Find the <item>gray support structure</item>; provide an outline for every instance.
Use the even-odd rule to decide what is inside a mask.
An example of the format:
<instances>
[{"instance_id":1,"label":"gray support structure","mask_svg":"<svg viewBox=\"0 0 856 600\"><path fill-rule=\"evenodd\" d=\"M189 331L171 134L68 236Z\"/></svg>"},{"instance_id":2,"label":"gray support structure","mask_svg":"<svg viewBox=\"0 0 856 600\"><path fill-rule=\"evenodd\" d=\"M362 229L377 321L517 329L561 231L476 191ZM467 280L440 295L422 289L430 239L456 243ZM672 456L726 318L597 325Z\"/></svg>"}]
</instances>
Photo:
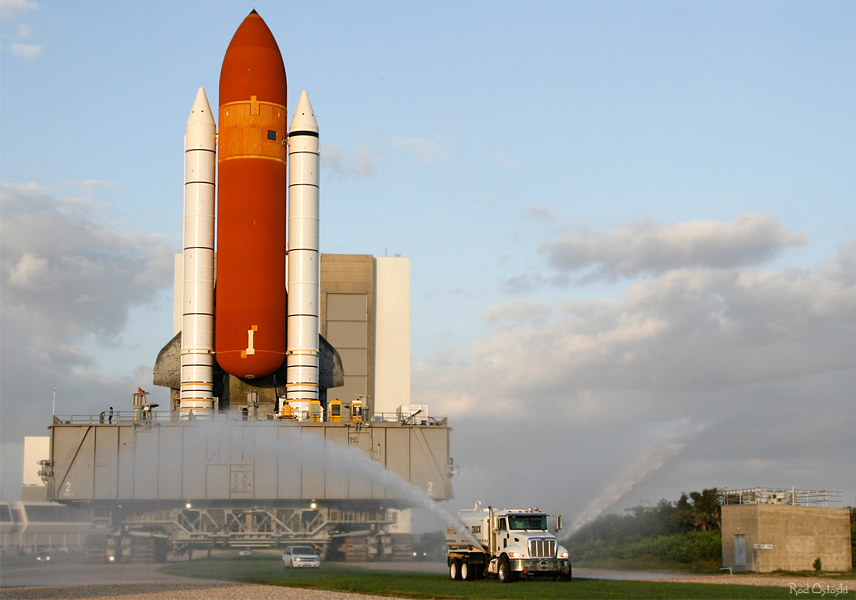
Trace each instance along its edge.
<instances>
[{"instance_id":1,"label":"gray support structure","mask_svg":"<svg viewBox=\"0 0 856 600\"><path fill-rule=\"evenodd\" d=\"M378 500L402 508L418 504L419 490L435 501L452 498L448 427L442 422L430 425L405 425L398 423L299 423L291 421L123 421L111 424L54 424L51 428L51 458L46 477L49 499L64 502L126 502L145 501L147 507L172 507L185 502L227 502L231 505L279 500L351 501Z\"/></svg>"}]
</instances>

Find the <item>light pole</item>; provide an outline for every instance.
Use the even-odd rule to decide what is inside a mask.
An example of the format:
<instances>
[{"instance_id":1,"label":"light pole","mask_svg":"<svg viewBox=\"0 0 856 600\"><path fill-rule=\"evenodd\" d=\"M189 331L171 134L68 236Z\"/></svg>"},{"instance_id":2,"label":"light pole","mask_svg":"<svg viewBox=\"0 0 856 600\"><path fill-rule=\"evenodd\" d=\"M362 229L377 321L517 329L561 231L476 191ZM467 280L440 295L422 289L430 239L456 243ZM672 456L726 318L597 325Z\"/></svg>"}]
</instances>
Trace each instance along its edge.
<instances>
[{"instance_id":1,"label":"light pole","mask_svg":"<svg viewBox=\"0 0 856 600\"><path fill-rule=\"evenodd\" d=\"M56 388L54 385L53 390L53 398L52 413L52 417L55 417L56 394Z\"/></svg>"}]
</instances>

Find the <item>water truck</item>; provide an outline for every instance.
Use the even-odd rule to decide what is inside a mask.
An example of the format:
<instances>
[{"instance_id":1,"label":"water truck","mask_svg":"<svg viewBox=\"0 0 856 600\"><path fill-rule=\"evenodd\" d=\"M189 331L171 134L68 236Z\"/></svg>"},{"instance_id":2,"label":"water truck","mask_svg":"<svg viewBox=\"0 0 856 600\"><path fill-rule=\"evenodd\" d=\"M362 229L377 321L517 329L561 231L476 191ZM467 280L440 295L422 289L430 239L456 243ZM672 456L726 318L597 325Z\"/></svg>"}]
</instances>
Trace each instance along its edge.
<instances>
[{"instance_id":1,"label":"water truck","mask_svg":"<svg viewBox=\"0 0 856 600\"><path fill-rule=\"evenodd\" d=\"M548 520L556 520L556 531L561 530L561 516L550 516L537 508L525 509L480 509L481 503L477 503L473 509L459 511L458 515L464 526L457 531L447 528L446 541L448 547L447 562L451 579L468 581L495 576L501 583L509 583L521 578L549 577L563 581L571 581L572 569L567 549L559 544L557 539L548 529Z\"/></svg>"}]
</instances>

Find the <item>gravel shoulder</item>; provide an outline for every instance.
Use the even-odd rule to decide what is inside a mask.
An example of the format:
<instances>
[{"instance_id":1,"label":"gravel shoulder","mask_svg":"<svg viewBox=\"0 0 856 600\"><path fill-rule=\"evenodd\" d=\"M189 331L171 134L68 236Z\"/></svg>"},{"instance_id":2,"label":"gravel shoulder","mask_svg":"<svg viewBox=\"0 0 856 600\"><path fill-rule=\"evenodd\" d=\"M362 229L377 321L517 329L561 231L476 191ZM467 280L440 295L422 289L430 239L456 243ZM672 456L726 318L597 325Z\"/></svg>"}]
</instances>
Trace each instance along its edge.
<instances>
[{"instance_id":1,"label":"gravel shoulder","mask_svg":"<svg viewBox=\"0 0 856 600\"><path fill-rule=\"evenodd\" d=\"M125 600L312 600L387 600L380 597L346 593L227 582L214 582L207 580L168 575L158 572L161 565L145 564L111 565L108 569L101 565L74 564L42 566L0 568L0 600L73 600L77 599L98 600L118 599Z\"/></svg>"},{"instance_id":2,"label":"gravel shoulder","mask_svg":"<svg viewBox=\"0 0 856 600\"><path fill-rule=\"evenodd\" d=\"M391 600L387 598L326 591L247 584L216 584L212 585L184 584L96 584L88 585L22 587L3 587L0 591L0 598L12 600L108 600L113 599L132 600L316 600Z\"/></svg>"}]
</instances>

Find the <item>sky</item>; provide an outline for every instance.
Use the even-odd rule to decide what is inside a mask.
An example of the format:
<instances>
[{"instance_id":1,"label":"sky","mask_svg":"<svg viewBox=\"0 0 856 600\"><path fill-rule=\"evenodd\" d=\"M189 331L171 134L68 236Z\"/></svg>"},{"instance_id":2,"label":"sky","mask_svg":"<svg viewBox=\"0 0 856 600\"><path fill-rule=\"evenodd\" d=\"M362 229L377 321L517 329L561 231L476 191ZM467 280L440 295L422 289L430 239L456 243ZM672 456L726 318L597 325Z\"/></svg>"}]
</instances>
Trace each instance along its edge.
<instances>
[{"instance_id":1,"label":"sky","mask_svg":"<svg viewBox=\"0 0 856 600\"><path fill-rule=\"evenodd\" d=\"M172 335L173 256L181 247L184 126L199 86L216 107L220 66L231 36L252 8L266 20L283 53L289 84L289 107L307 89L322 131L321 252L410 256L412 263L412 397L452 425L451 451L459 470L448 510L470 507L477 500L496 506L540 506L573 521L706 488L772 487L840 491L839 506L856 505L856 109L856 3L841 1L800 2L598 1L276 2L272 0L145 2L0 0L0 181L3 185L0 230L0 432L3 500L19 497L23 436L46 434L55 401L56 414L96 414L108 406L127 407L138 385L166 399L150 382L154 359Z\"/></svg>"}]
</instances>

